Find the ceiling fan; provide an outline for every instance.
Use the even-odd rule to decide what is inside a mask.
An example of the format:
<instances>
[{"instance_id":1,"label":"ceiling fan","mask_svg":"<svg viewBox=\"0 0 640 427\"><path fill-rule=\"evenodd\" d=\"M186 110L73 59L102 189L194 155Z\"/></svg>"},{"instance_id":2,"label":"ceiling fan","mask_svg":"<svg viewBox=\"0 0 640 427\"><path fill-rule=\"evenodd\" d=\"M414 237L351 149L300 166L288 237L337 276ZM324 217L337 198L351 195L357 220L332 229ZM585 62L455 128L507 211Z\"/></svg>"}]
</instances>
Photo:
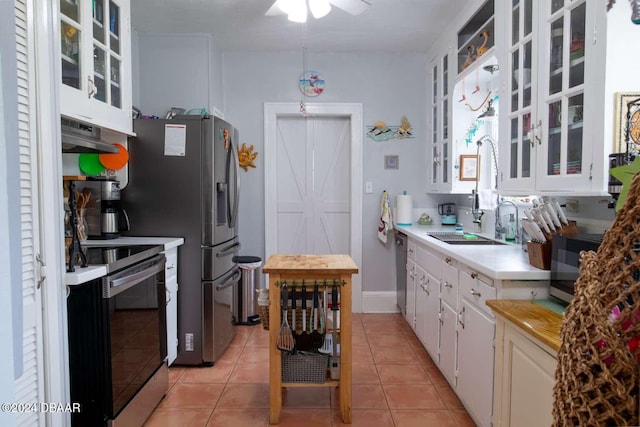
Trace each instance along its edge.
<instances>
[{"instance_id":1,"label":"ceiling fan","mask_svg":"<svg viewBox=\"0 0 640 427\"><path fill-rule=\"evenodd\" d=\"M322 17L329 13L332 5L341 9L353 15L358 15L365 11L371 4L371 0L276 0L265 14L268 16L287 14L290 21L297 22L306 22L307 14L307 9L311 10L312 15L317 19Z\"/></svg>"}]
</instances>

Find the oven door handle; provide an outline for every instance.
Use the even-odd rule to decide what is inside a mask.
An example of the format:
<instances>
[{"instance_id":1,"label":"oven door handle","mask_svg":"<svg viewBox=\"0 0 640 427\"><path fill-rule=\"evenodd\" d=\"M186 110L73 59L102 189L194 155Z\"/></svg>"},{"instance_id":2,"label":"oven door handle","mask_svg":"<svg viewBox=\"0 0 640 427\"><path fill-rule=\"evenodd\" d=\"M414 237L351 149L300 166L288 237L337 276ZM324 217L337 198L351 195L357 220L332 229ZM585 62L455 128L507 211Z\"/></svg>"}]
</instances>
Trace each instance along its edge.
<instances>
[{"instance_id":1,"label":"oven door handle","mask_svg":"<svg viewBox=\"0 0 640 427\"><path fill-rule=\"evenodd\" d=\"M218 291L226 288L232 285L238 281L241 276L241 270L237 267L227 275L215 281L214 282L215 290Z\"/></svg>"},{"instance_id":2,"label":"oven door handle","mask_svg":"<svg viewBox=\"0 0 640 427\"><path fill-rule=\"evenodd\" d=\"M103 289L103 298L110 298L153 276L158 273L164 271L165 267L165 258L163 254L147 262L149 266L132 274L124 275L115 279L107 279L107 280Z\"/></svg>"}]
</instances>

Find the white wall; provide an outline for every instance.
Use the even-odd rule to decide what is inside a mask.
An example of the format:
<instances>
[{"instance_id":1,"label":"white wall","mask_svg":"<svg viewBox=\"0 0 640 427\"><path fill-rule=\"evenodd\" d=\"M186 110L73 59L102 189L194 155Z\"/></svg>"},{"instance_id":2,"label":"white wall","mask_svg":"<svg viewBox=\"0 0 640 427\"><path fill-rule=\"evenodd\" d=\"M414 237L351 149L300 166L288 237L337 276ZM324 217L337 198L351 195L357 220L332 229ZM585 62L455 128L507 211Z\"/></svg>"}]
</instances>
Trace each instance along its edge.
<instances>
[{"instance_id":1,"label":"white wall","mask_svg":"<svg viewBox=\"0 0 640 427\"><path fill-rule=\"evenodd\" d=\"M214 56L220 57L209 34L188 34L180 35L174 34L134 33L133 53L134 61L133 77L134 81L134 105L141 109L143 115L156 115L163 119L171 107L180 107L188 110L194 108L205 108L212 112L212 99L215 92L221 92L221 76L214 72L221 66L214 64Z\"/></svg>"},{"instance_id":2,"label":"white wall","mask_svg":"<svg viewBox=\"0 0 640 427\"><path fill-rule=\"evenodd\" d=\"M374 122L383 121L389 126L399 125L402 116L406 115L412 125L415 138L411 139L376 142L365 135L363 150L363 182L372 181L374 192L363 196L363 265L359 266L362 273L363 291L391 291L395 289L394 251L391 237L385 246L377 238L381 194L384 189L389 190L395 207L395 196L405 190L414 196L414 206L433 205L433 201L425 194L426 170L425 144L427 139L425 102L426 86L426 60L423 54L346 54L307 52L307 68L317 71L325 78L325 91L318 97L308 98L308 102L363 103L365 134ZM302 97L296 81L302 72L302 50L299 52L273 53L239 52L223 53L225 117L239 129L241 143L253 144L256 152L263 153L263 102L299 102ZM255 168L241 174L241 194L240 235L243 254L264 257L264 178L263 157L258 155ZM399 154L400 170L384 170L383 161L386 154Z\"/></svg>"}]
</instances>

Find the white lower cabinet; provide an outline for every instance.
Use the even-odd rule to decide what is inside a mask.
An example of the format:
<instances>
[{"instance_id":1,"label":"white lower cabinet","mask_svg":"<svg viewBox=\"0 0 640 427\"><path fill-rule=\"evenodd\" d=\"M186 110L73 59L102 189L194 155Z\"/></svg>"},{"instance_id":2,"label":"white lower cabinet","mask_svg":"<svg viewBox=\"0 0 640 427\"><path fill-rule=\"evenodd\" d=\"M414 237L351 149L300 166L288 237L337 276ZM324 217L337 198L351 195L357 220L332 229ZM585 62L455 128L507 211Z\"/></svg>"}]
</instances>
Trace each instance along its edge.
<instances>
[{"instance_id":1,"label":"white lower cabinet","mask_svg":"<svg viewBox=\"0 0 640 427\"><path fill-rule=\"evenodd\" d=\"M459 284L460 306L458 328L458 357L457 394L478 425L483 426L492 426L493 394L487 390L493 390L494 372L494 355L495 319L490 309L484 302L488 299L496 299L497 291L491 280L465 267L460 269L459 274L460 286Z\"/></svg>"},{"instance_id":2,"label":"white lower cabinet","mask_svg":"<svg viewBox=\"0 0 640 427\"><path fill-rule=\"evenodd\" d=\"M496 360L495 415L494 425L505 427L529 427L548 426L552 424L553 387L555 383L555 372L557 364L556 356L552 349L520 331L521 330L498 317L497 328L496 350L497 354Z\"/></svg>"},{"instance_id":3,"label":"white lower cabinet","mask_svg":"<svg viewBox=\"0 0 640 427\"><path fill-rule=\"evenodd\" d=\"M444 300L441 300L440 322L439 333L439 367L441 371L450 384L455 388L456 384L456 348L457 334L456 330L457 316L456 310L448 305Z\"/></svg>"},{"instance_id":4,"label":"white lower cabinet","mask_svg":"<svg viewBox=\"0 0 640 427\"><path fill-rule=\"evenodd\" d=\"M448 256L429 246L414 240L408 247L407 276L407 302L406 319L477 425L483 427L495 426L494 377L494 361L496 357L496 319L485 301L495 299L527 299L534 295L538 298L545 298L548 294L548 281L536 281L493 280L478 273L461 261ZM514 399L509 400L510 408L517 408L518 415L512 410L510 416L511 422L503 425L550 425L538 421L534 411L528 411L526 417L520 405L541 405L546 402L542 397L535 402L519 401L527 397L527 389L537 382L527 379L526 373L517 382L504 387ZM524 359L516 355L516 365L524 364ZM545 390L541 391L550 400L551 393ZM546 381L543 376L538 382Z\"/></svg>"},{"instance_id":5,"label":"white lower cabinet","mask_svg":"<svg viewBox=\"0 0 640 427\"><path fill-rule=\"evenodd\" d=\"M174 247L165 251L166 262L165 267L166 306L167 345L168 364L171 365L175 360L177 356L178 339L177 330L177 309L178 287L177 277L178 259L178 248Z\"/></svg>"}]
</instances>

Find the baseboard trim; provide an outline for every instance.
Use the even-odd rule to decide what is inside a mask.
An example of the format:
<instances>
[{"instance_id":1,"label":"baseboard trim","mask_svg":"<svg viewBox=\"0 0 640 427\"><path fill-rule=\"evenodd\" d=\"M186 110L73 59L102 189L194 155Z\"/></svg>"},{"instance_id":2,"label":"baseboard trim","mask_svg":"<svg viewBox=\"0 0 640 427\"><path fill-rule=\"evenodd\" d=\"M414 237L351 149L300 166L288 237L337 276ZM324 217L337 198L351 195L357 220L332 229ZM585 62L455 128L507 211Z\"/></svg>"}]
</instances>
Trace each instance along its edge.
<instances>
[{"instance_id":1,"label":"baseboard trim","mask_svg":"<svg viewBox=\"0 0 640 427\"><path fill-rule=\"evenodd\" d=\"M362 313L396 313L401 312L397 306L397 295L395 291L372 291L368 292L362 292Z\"/></svg>"}]
</instances>

